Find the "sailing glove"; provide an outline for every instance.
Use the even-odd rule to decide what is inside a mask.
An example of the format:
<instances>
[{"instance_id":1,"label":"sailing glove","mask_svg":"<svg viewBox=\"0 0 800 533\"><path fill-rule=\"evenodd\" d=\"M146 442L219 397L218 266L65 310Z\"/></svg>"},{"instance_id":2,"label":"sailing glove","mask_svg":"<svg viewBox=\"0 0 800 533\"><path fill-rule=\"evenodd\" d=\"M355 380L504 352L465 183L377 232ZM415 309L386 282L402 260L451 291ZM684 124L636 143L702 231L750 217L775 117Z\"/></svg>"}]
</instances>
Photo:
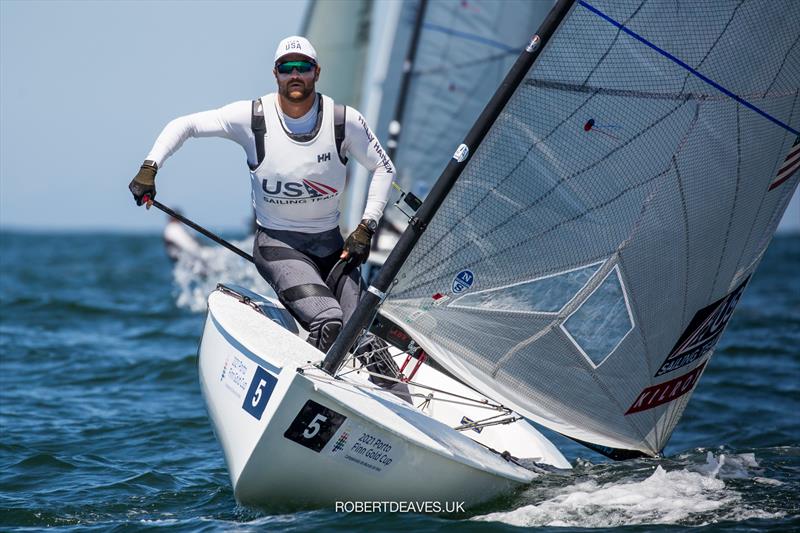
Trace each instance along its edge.
<instances>
[{"instance_id":1,"label":"sailing glove","mask_svg":"<svg viewBox=\"0 0 800 533\"><path fill-rule=\"evenodd\" d=\"M375 232L377 225L375 221L368 219L364 219L348 237L345 242L343 250L342 259L355 262L356 265L361 265L366 261L370 253L371 239Z\"/></svg>"},{"instance_id":2,"label":"sailing glove","mask_svg":"<svg viewBox=\"0 0 800 533\"><path fill-rule=\"evenodd\" d=\"M141 206L144 202L144 196L147 195L151 200L155 198L156 194L155 182L155 178L157 171L157 166L155 162L146 159L141 166L139 171L130 183L129 188L136 202L137 206Z\"/></svg>"}]
</instances>

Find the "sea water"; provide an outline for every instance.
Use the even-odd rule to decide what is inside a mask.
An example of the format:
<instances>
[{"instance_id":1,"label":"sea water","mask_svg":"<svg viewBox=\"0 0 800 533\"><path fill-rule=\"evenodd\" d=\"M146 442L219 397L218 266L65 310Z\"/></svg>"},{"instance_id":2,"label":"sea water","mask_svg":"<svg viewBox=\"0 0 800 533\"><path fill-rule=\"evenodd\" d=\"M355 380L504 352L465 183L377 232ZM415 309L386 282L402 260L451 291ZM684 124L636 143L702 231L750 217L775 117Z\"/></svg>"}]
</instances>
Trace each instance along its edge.
<instances>
[{"instance_id":1,"label":"sea water","mask_svg":"<svg viewBox=\"0 0 800 533\"><path fill-rule=\"evenodd\" d=\"M614 463L566 439L549 433L575 467L572 471L543 473L527 488L457 516L338 513L333 509L274 515L236 505L221 450L213 434L200 392L196 362L197 345L203 325L206 294L221 280L265 289L253 267L222 248L208 248L201 262L188 258L174 265L165 257L159 235L57 234L0 232L0 531L44 529L114 531L165 529L178 531L323 530L513 531L523 526L561 532L584 530L675 531L739 531L800 529L800 236L777 236L738 307L719 346L665 452L665 457Z\"/></svg>"}]
</instances>

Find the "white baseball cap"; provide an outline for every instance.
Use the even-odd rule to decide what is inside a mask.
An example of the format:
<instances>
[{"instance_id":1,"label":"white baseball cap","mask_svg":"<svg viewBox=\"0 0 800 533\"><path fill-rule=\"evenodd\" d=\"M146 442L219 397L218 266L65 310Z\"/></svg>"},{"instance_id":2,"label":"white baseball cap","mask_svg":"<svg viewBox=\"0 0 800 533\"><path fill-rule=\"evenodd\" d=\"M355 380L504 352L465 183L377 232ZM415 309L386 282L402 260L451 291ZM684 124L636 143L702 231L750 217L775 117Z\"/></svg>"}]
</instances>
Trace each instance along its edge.
<instances>
[{"instance_id":1,"label":"white baseball cap","mask_svg":"<svg viewBox=\"0 0 800 533\"><path fill-rule=\"evenodd\" d=\"M280 58L289 54L301 54L316 62L317 58L316 52L312 44L305 37L297 36L291 36L282 40L277 47L275 54L275 62L277 63Z\"/></svg>"}]
</instances>

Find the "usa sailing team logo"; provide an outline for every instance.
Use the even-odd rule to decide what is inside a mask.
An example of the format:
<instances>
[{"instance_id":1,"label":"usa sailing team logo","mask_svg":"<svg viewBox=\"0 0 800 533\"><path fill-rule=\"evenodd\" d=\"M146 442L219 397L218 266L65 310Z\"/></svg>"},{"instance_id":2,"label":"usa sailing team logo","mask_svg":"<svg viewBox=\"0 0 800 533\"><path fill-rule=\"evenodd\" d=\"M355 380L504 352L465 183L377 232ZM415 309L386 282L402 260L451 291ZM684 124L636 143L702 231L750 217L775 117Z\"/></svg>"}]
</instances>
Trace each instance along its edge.
<instances>
[{"instance_id":1,"label":"usa sailing team logo","mask_svg":"<svg viewBox=\"0 0 800 533\"><path fill-rule=\"evenodd\" d=\"M316 200L333 197L338 194L338 190L326 184L307 179L303 179L297 182L280 180L270 181L262 179L262 189L266 196L264 198L267 202L276 199L299 200Z\"/></svg>"}]
</instances>

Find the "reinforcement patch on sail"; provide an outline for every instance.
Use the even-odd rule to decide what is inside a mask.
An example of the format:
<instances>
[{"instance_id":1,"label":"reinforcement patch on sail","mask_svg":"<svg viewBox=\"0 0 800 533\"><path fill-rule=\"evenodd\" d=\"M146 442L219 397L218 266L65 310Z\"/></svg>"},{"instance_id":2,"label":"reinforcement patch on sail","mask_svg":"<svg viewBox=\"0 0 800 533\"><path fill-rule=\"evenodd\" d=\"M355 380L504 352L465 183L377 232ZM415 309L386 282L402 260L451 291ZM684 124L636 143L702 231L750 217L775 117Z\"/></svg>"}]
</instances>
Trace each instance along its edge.
<instances>
[{"instance_id":1,"label":"reinforcement patch on sail","mask_svg":"<svg viewBox=\"0 0 800 533\"><path fill-rule=\"evenodd\" d=\"M800 117L800 1L693 2L608 0L576 3L480 144L405 264L381 312L399 324L440 363L483 392L548 427L585 442L654 454L662 450L678 421L751 274L755 270L796 187L799 173L790 174ZM472 283L455 295L452 281L463 270L472 273Z\"/></svg>"}]
</instances>

